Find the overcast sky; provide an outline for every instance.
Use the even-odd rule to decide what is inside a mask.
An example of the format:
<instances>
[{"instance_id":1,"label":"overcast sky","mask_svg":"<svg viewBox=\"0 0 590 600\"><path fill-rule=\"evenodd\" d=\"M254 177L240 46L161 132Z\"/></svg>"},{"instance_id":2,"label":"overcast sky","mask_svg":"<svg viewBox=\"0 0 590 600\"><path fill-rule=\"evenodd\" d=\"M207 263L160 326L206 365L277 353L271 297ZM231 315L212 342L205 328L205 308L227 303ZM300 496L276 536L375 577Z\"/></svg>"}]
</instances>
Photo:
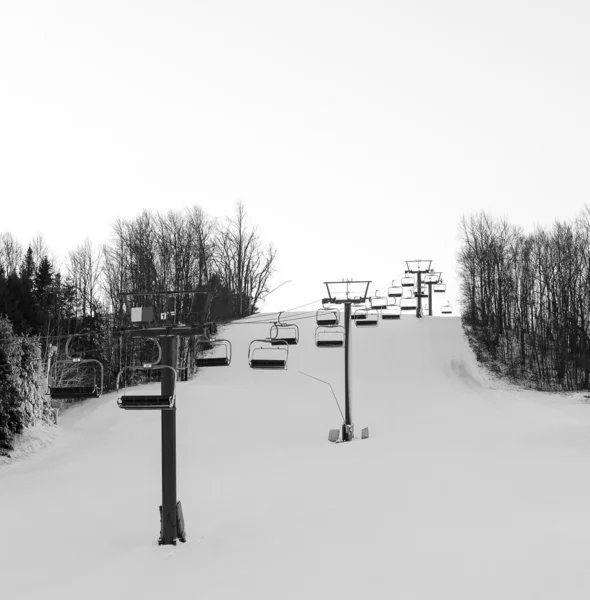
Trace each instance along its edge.
<instances>
[{"instance_id":1,"label":"overcast sky","mask_svg":"<svg viewBox=\"0 0 590 600\"><path fill-rule=\"evenodd\" d=\"M107 242L114 219L135 217L143 208L166 211L198 204L213 216L230 215L237 200L242 200L263 238L278 248L277 273L271 286L293 280L268 298L265 310L288 309L325 295L322 281L347 277L371 280L382 289L403 271L405 260L428 257L449 285L444 299L456 303L455 256L458 248L457 223L461 215L482 209L532 230L535 224L550 225L555 218L572 219L589 200L590 182L590 3L581 1L357 1L127 1L0 0L0 231L9 231L25 244L41 232L53 253L63 256L88 237L97 244Z\"/></svg>"}]
</instances>

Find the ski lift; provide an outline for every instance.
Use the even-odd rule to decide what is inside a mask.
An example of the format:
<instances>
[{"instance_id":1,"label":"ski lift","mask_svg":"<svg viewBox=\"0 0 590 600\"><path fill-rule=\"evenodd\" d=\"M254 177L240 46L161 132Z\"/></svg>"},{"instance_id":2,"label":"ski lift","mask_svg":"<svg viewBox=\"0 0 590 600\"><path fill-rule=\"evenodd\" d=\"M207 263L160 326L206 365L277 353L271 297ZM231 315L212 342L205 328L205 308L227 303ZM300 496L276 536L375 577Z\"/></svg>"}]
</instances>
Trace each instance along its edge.
<instances>
[{"instance_id":1,"label":"ski lift","mask_svg":"<svg viewBox=\"0 0 590 600\"><path fill-rule=\"evenodd\" d=\"M387 307L387 298L381 297L380 298L377 294L373 297L369 298L371 306L371 309L381 310Z\"/></svg>"},{"instance_id":2,"label":"ski lift","mask_svg":"<svg viewBox=\"0 0 590 600\"><path fill-rule=\"evenodd\" d=\"M414 293L415 297L416 297L420 296L424 298L429 296L427 288L425 286L421 287L420 293L419 294L417 289Z\"/></svg>"},{"instance_id":3,"label":"ski lift","mask_svg":"<svg viewBox=\"0 0 590 600\"><path fill-rule=\"evenodd\" d=\"M433 291L437 293L444 293L446 290L446 284L440 282L433 285Z\"/></svg>"},{"instance_id":4,"label":"ski lift","mask_svg":"<svg viewBox=\"0 0 590 600\"><path fill-rule=\"evenodd\" d=\"M139 394L126 394L126 384L124 387L124 392L122 396L118 396L117 402L119 407L126 410L170 410L175 409L175 396L177 376L177 370L168 365L155 365L151 363L146 363L141 366L127 366L122 368L119 372L116 379L116 389L118 395L120 387L120 379L125 370L143 370L147 371L168 369L171 370L174 376L173 380L172 393L165 395L161 394L157 395Z\"/></svg>"},{"instance_id":5,"label":"ski lift","mask_svg":"<svg viewBox=\"0 0 590 600\"><path fill-rule=\"evenodd\" d=\"M388 288L388 295L391 299L391 297L396 298L401 297L403 293L403 287L400 285L395 285L393 279L391 287Z\"/></svg>"},{"instance_id":6,"label":"ski lift","mask_svg":"<svg viewBox=\"0 0 590 600\"><path fill-rule=\"evenodd\" d=\"M402 298L400 301L400 307L402 311L415 311L417 307L417 302L416 298L412 297L413 298Z\"/></svg>"},{"instance_id":7,"label":"ski lift","mask_svg":"<svg viewBox=\"0 0 590 600\"><path fill-rule=\"evenodd\" d=\"M340 314L338 308L320 308L316 313L316 322L318 326L329 326L338 325L339 319Z\"/></svg>"},{"instance_id":8,"label":"ski lift","mask_svg":"<svg viewBox=\"0 0 590 600\"><path fill-rule=\"evenodd\" d=\"M198 345L203 346L208 345L207 351L211 351L209 355L196 358L196 367L230 366L231 360L232 349L230 341L224 339L206 338L199 341L197 345L197 353L198 351Z\"/></svg>"},{"instance_id":9,"label":"ski lift","mask_svg":"<svg viewBox=\"0 0 590 600\"><path fill-rule=\"evenodd\" d=\"M267 338L253 340L250 344L248 353L249 367L256 369L286 369L288 357L288 343L284 340ZM253 348L256 343L260 344ZM278 347L280 345L283 347Z\"/></svg>"},{"instance_id":10,"label":"ski lift","mask_svg":"<svg viewBox=\"0 0 590 600\"><path fill-rule=\"evenodd\" d=\"M382 311L381 316L382 320L386 320L401 319L401 306L396 304L390 305L386 309Z\"/></svg>"},{"instance_id":11,"label":"ski lift","mask_svg":"<svg viewBox=\"0 0 590 600\"><path fill-rule=\"evenodd\" d=\"M359 327L377 326L379 319L379 312L374 309L366 309L365 318L356 320L356 326Z\"/></svg>"},{"instance_id":12,"label":"ski lift","mask_svg":"<svg viewBox=\"0 0 590 600\"><path fill-rule=\"evenodd\" d=\"M281 344L285 342L289 345L294 345L298 344L299 336L299 330L296 324L282 323L280 320L281 313L279 313L277 322L276 322L271 326L269 338L273 345Z\"/></svg>"},{"instance_id":13,"label":"ski lift","mask_svg":"<svg viewBox=\"0 0 590 600\"><path fill-rule=\"evenodd\" d=\"M101 396L104 388L104 369L102 363L95 359L85 359L78 357L72 357L69 353L69 346L73 336L69 336L66 342L65 351L66 358L55 362L54 364L69 364L79 366L83 364L87 364L98 365L100 372L100 388L97 384L96 377L97 373L96 366L94 369L94 381L92 385L59 386L48 384L50 398L59 400L64 399L80 399L97 398Z\"/></svg>"},{"instance_id":14,"label":"ski lift","mask_svg":"<svg viewBox=\"0 0 590 600\"><path fill-rule=\"evenodd\" d=\"M355 310L351 315L351 320L365 320L368 309L364 304L352 304L351 308Z\"/></svg>"},{"instance_id":15,"label":"ski lift","mask_svg":"<svg viewBox=\"0 0 590 600\"><path fill-rule=\"evenodd\" d=\"M336 326L319 327L316 329L315 340L316 346L319 348L339 348L344 346L345 330L343 326L336 325Z\"/></svg>"},{"instance_id":16,"label":"ski lift","mask_svg":"<svg viewBox=\"0 0 590 600\"><path fill-rule=\"evenodd\" d=\"M452 314L453 309L449 302L447 302L445 306L444 304L441 308L441 313L444 314Z\"/></svg>"},{"instance_id":17,"label":"ski lift","mask_svg":"<svg viewBox=\"0 0 590 600\"><path fill-rule=\"evenodd\" d=\"M415 278L412 276L407 275L401 278L401 283L402 287L413 287L415 284Z\"/></svg>"}]
</instances>

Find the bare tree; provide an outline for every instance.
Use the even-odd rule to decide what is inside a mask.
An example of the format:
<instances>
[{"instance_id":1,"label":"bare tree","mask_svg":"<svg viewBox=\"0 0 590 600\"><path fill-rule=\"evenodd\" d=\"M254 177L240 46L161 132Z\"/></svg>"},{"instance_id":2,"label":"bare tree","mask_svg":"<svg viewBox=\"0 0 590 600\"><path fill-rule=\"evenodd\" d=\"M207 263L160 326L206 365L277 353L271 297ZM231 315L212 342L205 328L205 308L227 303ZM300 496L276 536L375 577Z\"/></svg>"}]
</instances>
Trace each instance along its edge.
<instances>
[{"instance_id":1,"label":"bare tree","mask_svg":"<svg viewBox=\"0 0 590 600\"><path fill-rule=\"evenodd\" d=\"M82 316L90 315L95 316L100 302L101 279L103 271L103 251L99 248L94 247L89 239L87 239L73 251L69 252L69 260L67 266L68 274L74 283L78 296L78 300Z\"/></svg>"},{"instance_id":2,"label":"bare tree","mask_svg":"<svg viewBox=\"0 0 590 600\"><path fill-rule=\"evenodd\" d=\"M14 272L17 272L23 260L24 254L22 245L10 232L0 234L0 265L3 269L6 275L10 275Z\"/></svg>"}]
</instances>

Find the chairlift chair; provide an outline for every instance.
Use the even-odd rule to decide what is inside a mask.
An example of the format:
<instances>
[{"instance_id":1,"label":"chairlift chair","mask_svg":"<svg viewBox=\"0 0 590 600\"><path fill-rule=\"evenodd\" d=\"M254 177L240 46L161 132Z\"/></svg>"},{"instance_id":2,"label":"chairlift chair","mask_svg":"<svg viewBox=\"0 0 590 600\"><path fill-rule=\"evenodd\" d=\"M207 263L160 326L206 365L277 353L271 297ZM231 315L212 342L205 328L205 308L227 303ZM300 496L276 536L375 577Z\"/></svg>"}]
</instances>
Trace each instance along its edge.
<instances>
[{"instance_id":1,"label":"chairlift chair","mask_svg":"<svg viewBox=\"0 0 590 600\"><path fill-rule=\"evenodd\" d=\"M396 304L393 305L389 305L386 310L383 310L381 314L381 319L386 320L401 319L401 306Z\"/></svg>"},{"instance_id":2,"label":"chairlift chair","mask_svg":"<svg viewBox=\"0 0 590 600\"><path fill-rule=\"evenodd\" d=\"M415 278L412 276L407 275L401 278L401 283L402 287L413 287L415 284Z\"/></svg>"},{"instance_id":3,"label":"chairlift chair","mask_svg":"<svg viewBox=\"0 0 590 600\"><path fill-rule=\"evenodd\" d=\"M207 338L205 339L199 340L197 347L197 353L199 345L202 346L208 345L211 347L207 351L212 353L208 356L196 357L196 367L230 366L231 361L232 349L231 344L228 340L211 338Z\"/></svg>"},{"instance_id":4,"label":"chairlift chair","mask_svg":"<svg viewBox=\"0 0 590 600\"><path fill-rule=\"evenodd\" d=\"M388 296L391 298L397 298L402 296L403 292L403 286L394 284L394 281L392 281L392 286L388 288Z\"/></svg>"},{"instance_id":5,"label":"chairlift chair","mask_svg":"<svg viewBox=\"0 0 590 600\"><path fill-rule=\"evenodd\" d=\"M265 339L256 339L251 342L249 347L248 356L249 366L254 369L287 369L288 353L289 344L284 340L280 340L267 338ZM258 344L257 346L253 348L254 344Z\"/></svg>"},{"instance_id":6,"label":"chairlift chair","mask_svg":"<svg viewBox=\"0 0 590 600\"><path fill-rule=\"evenodd\" d=\"M380 297L376 295L376 296L370 298L371 309L381 310L387 307L387 298L381 297Z\"/></svg>"},{"instance_id":7,"label":"chairlift chair","mask_svg":"<svg viewBox=\"0 0 590 600\"><path fill-rule=\"evenodd\" d=\"M340 311L336 308L320 308L316 313L316 322L318 326L329 326L338 325L339 321Z\"/></svg>"},{"instance_id":8,"label":"chairlift chair","mask_svg":"<svg viewBox=\"0 0 590 600\"><path fill-rule=\"evenodd\" d=\"M437 293L444 293L446 290L446 284L440 282L433 285L433 291Z\"/></svg>"},{"instance_id":9,"label":"chairlift chair","mask_svg":"<svg viewBox=\"0 0 590 600\"><path fill-rule=\"evenodd\" d=\"M364 327L377 326L379 321L379 312L374 309L367 309L364 319L356 320L356 327Z\"/></svg>"},{"instance_id":10,"label":"chairlift chair","mask_svg":"<svg viewBox=\"0 0 590 600\"><path fill-rule=\"evenodd\" d=\"M119 407L126 410L171 410L175 409L175 393L176 389L177 373L176 369L168 365L155 365L151 363L146 363L141 366L127 366L122 368L119 372L116 379L116 385L117 395L119 392L121 375L127 370L146 370L146 371L167 369L172 371L174 376L172 393L168 395L140 394L126 394L126 386L124 386L124 392L122 396L118 396L117 402Z\"/></svg>"},{"instance_id":11,"label":"chairlift chair","mask_svg":"<svg viewBox=\"0 0 590 600\"><path fill-rule=\"evenodd\" d=\"M417 307L417 299L413 297L411 298L402 298L400 301L400 305L401 311L415 311Z\"/></svg>"},{"instance_id":12,"label":"chairlift chair","mask_svg":"<svg viewBox=\"0 0 590 600\"><path fill-rule=\"evenodd\" d=\"M271 340L271 344L276 345L286 343L289 345L297 345L299 338L299 330L297 325L277 322L271 326L269 338Z\"/></svg>"},{"instance_id":13,"label":"chairlift chair","mask_svg":"<svg viewBox=\"0 0 590 600\"><path fill-rule=\"evenodd\" d=\"M77 357L71 357L69 353L69 346L73 336L69 336L66 342L65 350L66 358L55 362L54 364L69 364L76 365L89 364L98 365L100 373L100 387L97 386L96 375L97 372L95 367L95 372L93 385L81 385L60 386L52 385L48 382L49 393L51 400L60 400L97 398L101 396L104 388L104 368L101 362L95 359L85 359Z\"/></svg>"},{"instance_id":14,"label":"chairlift chair","mask_svg":"<svg viewBox=\"0 0 590 600\"><path fill-rule=\"evenodd\" d=\"M315 339L315 343L318 348L339 348L344 347L345 331L345 327L338 325L321 327L316 328Z\"/></svg>"},{"instance_id":15,"label":"chairlift chair","mask_svg":"<svg viewBox=\"0 0 590 600\"><path fill-rule=\"evenodd\" d=\"M447 302L447 304L442 306L441 309L441 313L444 314L452 314L453 309L449 302Z\"/></svg>"},{"instance_id":16,"label":"chairlift chair","mask_svg":"<svg viewBox=\"0 0 590 600\"><path fill-rule=\"evenodd\" d=\"M366 315L368 308L363 304L352 304L351 308L354 312L351 311L351 320L362 320L366 319Z\"/></svg>"}]
</instances>

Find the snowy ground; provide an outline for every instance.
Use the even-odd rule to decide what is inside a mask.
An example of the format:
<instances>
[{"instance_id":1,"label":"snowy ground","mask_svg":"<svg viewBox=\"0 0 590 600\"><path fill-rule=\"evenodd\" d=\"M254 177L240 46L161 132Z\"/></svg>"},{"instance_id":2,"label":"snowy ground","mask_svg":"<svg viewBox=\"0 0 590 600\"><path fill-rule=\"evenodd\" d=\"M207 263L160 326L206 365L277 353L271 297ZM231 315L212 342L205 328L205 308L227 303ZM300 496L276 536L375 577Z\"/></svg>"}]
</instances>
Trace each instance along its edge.
<instances>
[{"instance_id":1,"label":"snowy ground","mask_svg":"<svg viewBox=\"0 0 590 600\"><path fill-rule=\"evenodd\" d=\"M110 599L114 598L293 599L311 598L488 599L583 599L590 597L590 508L590 409L580 394L567 396L511 389L485 376L476 363L457 318L415 318L405 315L401 321L381 322L377 329L353 329L353 419L357 436L369 425L371 438L338 445L327 442L328 431L342 421L329 387L299 374L299 370L330 381L343 406L343 350L314 347L314 320L300 320L300 345L291 348L289 369L281 372L251 371L246 361L249 339L267 336L268 325L232 325L223 334L233 342L234 355L231 367L202 370L194 381L178 384L178 497L182 502L188 535L187 544L157 546L161 496L160 421L158 412L121 411L113 393L62 413L56 437L49 446L0 469L0 573L4 598Z\"/></svg>"}]
</instances>

